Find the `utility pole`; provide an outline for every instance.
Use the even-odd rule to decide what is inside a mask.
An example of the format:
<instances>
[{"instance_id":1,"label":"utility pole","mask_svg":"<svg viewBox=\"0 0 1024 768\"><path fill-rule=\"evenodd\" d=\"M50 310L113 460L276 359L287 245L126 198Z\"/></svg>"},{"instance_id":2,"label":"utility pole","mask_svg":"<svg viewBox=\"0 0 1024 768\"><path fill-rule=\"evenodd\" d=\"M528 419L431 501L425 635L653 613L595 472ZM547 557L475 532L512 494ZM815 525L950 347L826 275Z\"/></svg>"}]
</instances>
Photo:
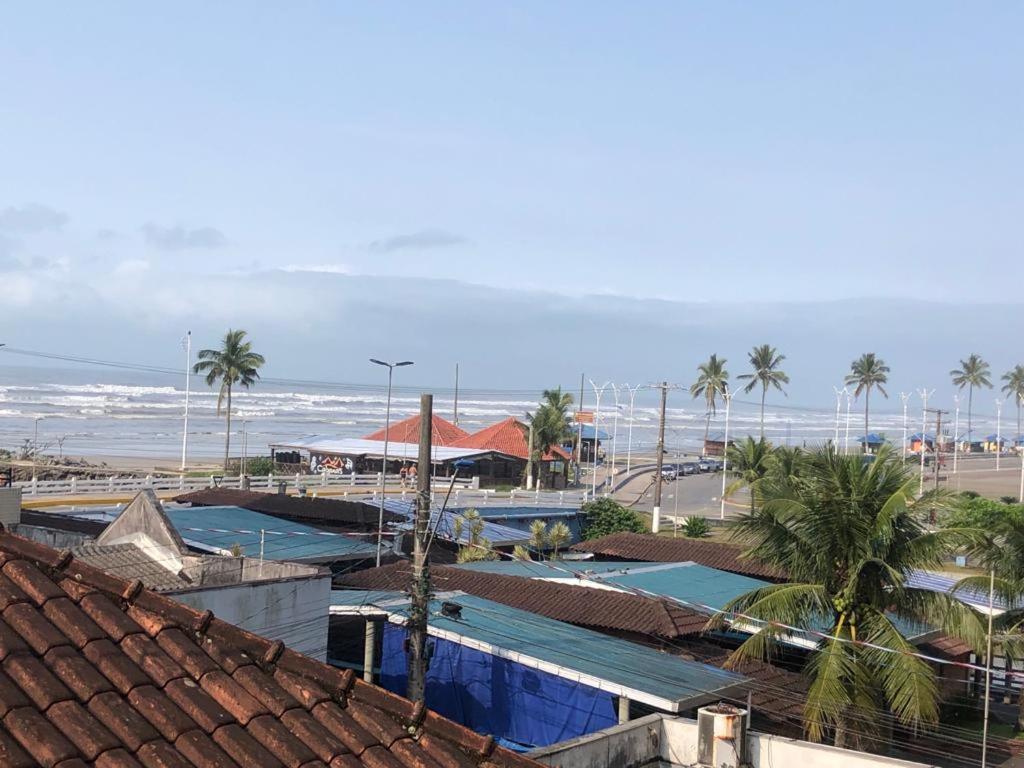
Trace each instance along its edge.
<instances>
[{"instance_id":1,"label":"utility pole","mask_svg":"<svg viewBox=\"0 0 1024 768\"><path fill-rule=\"evenodd\" d=\"M454 425L458 426L459 421L458 412L459 377L459 363L455 363L455 387L454 398L453 421Z\"/></svg>"},{"instance_id":2,"label":"utility pole","mask_svg":"<svg viewBox=\"0 0 1024 768\"><path fill-rule=\"evenodd\" d=\"M427 628L430 594L431 590L427 552L427 541L430 529L430 514L432 438L432 394L422 394L420 408L420 430L417 475L417 486L410 612L408 624L408 673L407 698L414 702L424 702L427 669L429 660L426 653L427 643Z\"/></svg>"},{"instance_id":3,"label":"utility pole","mask_svg":"<svg viewBox=\"0 0 1024 768\"><path fill-rule=\"evenodd\" d=\"M661 390L661 400L655 476L654 502L652 516L652 532L657 534L660 530L660 510L662 494L662 477L666 415L668 382L662 382L659 386Z\"/></svg>"}]
</instances>

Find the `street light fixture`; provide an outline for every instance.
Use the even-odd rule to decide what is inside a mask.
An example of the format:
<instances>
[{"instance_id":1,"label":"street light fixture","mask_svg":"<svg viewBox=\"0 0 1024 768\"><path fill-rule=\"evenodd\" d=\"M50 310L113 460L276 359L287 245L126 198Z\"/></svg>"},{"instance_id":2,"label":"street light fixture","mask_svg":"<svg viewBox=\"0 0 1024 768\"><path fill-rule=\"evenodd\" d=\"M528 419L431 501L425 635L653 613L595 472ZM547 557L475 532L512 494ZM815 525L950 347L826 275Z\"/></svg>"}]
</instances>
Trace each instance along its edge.
<instances>
[{"instance_id":1,"label":"street light fixture","mask_svg":"<svg viewBox=\"0 0 1024 768\"><path fill-rule=\"evenodd\" d=\"M383 535L385 490L389 440L391 395L392 391L393 368L413 365L413 361L405 361L390 363L371 358L369 362L389 368L386 408L386 419L384 441L384 447L380 486L379 520L377 541L376 562L378 568L381 563L381 552ZM418 472L424 468L417 468ZM427 468L428 473L431 468Z\"/></svg>"}]
</instances>

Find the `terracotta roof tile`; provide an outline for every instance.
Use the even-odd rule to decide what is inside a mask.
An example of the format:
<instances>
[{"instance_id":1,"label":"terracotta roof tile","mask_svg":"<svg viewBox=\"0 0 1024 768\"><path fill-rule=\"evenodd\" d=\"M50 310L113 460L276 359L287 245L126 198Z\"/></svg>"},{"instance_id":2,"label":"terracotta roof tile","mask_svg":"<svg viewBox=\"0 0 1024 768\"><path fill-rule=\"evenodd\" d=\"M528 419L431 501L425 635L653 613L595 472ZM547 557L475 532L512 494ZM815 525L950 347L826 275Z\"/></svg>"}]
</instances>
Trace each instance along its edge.
<instances>
[{"instance_id":1,"label":"terracotta roof tile","mask_svg":"<svg viewBox=\"0 0 1024 768\"><path fill-rule=\"evenodd\" d=\"M576 544L571 547L574 551L591 553L604 558L629 561L666 562L692 562L719 570L774 581L783 581L787 578L781 571L756 559L742 557L743 547L725 543L682 538L667 538L649 534L639 534L622 532Z\"/></svg>"},{"instance_id":2,"label":"terracotta roof tile","mask_svg":"<svg viewBox=\"0 0 1024 768\"><path fill-rule=\"evenodd\" d=\"M538 765L498 747L493 742L396 695L356 679L352 671L335 669L157 594L80 563L68 556L0 531L0 720L0 767L15 768L41 765L50 768L237 768L241 766L286 766L290 768L398 768L405 765L432 768Z\"/></svg>"},{"instance_id":3,"label":"terracotta roof tile","mask_svg":"<svg viewBox=\"0 0 1024 768\"><path fill-rule=\"evenodd\" d=\"M698 634L702 632L707 623L707 617L670 601L567 584L444 566L435 566L430 569L436 589L461 591L561 621L597 630L609 630L656 636L670 639ZM409 565L405 561L338 577L336 583L354 588L377 590L400 590L407 587L410 577Z\"/></svg>"},{"instance_id":4,"label":"terracotta roof tile","mask_svg":"<svg viewBox=\"0 0 1024 768\"><path fill-rule=\"evenodd\" d=\"M459 439L468 436L468 433L442 417L434 415L431 422L432 435L432 444L442 446L451 446ZM388 439L392 442L406 443L418 445L420 432L420 416L417 414L390 425ZM362 439L373 441L384 441L386 428L382 428L366 436Z\"/></svg>"},{"instance_id":5,"label":"terracotta roof tile","mask_svg":"<svg viewBox=\"0 0 1024 768\"><path fill-rule=\"evenodd\" d=\"M497 423L484 428L453 443L454 447L492 450L526 460L529 453L528 435L529 427L513 417L510 417ZM568 459L568 454L558 446L549 446L543 456L543 460Z\"/></svg>"}]
</instances>

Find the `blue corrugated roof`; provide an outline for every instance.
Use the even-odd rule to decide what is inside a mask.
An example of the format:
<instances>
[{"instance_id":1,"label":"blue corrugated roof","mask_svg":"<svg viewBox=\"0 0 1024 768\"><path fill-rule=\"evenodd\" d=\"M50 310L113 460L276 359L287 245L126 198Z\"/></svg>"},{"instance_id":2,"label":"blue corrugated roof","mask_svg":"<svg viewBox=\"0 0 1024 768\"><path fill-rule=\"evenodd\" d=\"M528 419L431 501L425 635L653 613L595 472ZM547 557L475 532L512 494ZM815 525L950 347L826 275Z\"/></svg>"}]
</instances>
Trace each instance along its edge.
<instances>
[{"instance_id":1,"label":"blue corrugated roof","mask_svg":"<svg viewBox=\"0 0 1024 768\"><path fill-rule=\"evenodd\" d=\"M864 436L857 437L855 442L860 443L866 442L869 444L881 444L886 442L886 437L878 433L870 433Z\"/></svg>"},{"instance_id":2,"label":"blue corrugated roof","mask_svg":"<svg viewBox=\"0 0 1024 768\"><path fill-rule=\"evenodd\" d=\"M670 711L678 711L722 697L726 692L749 682L741 676L712 666L689 661L639 645L463 593L441 594L431 602L428 627L431 634L570 679ZM395 592L389 600L358 590L334 590L332 594L332 612L358 610L371 602L387 614L390 621L404 625L409 615L409 597ZM441 614L443 601L455 602L462 608L458 619Z\"/></svg>"},{"instance_id":3,"label":"blue corrugated roof","mask_svg":"<svg viewBox=\"0 0 1024 768\"><path fill-rule=\"evenodd\" d=\"M497 560L460 564L455 567L484 572L533 578L574 578L566 571L595 576L609 572L622 572L637 568L644 569L657 565L650 562L618 562L610 561L602 562L590 560L580 561L559 561L548 564L541 562L527 561Z\"/></svg>"},{"instance_id":4,"label":"blue corrugated roof","mask_svg":"<svg viewBox=\"0 0 1024 768\"><path fill-rule=\"evenodd\" d=\"M596 429L594 425L588 424L583 424L581 432L583 440L593 440L596 432L598 440L608 440L611 436L604 429ZM575 433L579 431L578 427L572 431Z\"/></svg>"},{"instance_id":5,"label":"blue corrugated roof","mask_svg":"<svg viewBox=\"0 0 1024 768\"><path fill-rule=\"evenodd\" d=\"M238 544L246 557L260 557L260 530L264 530L264 558L270 560L283 560L323 562L338 559L352 559L375 556L377 544L368 537L364 539L345 536L327 535L313 527L233 506L209 506L211 507L165 508L166 515L184 540L201 548L225 551Z\"/></svg>"},{"instance_id":6,"label":"blue corrugated roof","mask_svg":"<svg viewBox=\"0 0 1024 768\"><path fill-rule=\"evenodd\" d=\"M528 541L529 536L521 530L482 519L483 526L481 535L496 546L508 546ZM395 527L401 530L411 530L415 512L413 501L385 498L385 509L403 516L406 522L397 524ZM454 519L459 515L459 511L447 509L437 529L437 536L448 539L454 539ZM435 504L431 511L431 525L435 526L441 509ZM466 526L464 526L459 540L466 544L469 540L469 533Z\"/></svg>"},{"instance_id":7,"label":"blue corrugated roof","mask_svg":"<svg viewBox=\"0 0 1024 768\"><path fill-rule=\"evenodd\" d=\"M989 598L987 591L983 590L968 589L953 591L955 586L962 578L929 571L918 570L912 572L905 577L905 586L946 594L951 594L962 602L980 609L987 611ZM1009 609L1007 602L998 596L994 596L993 607L1001 612Z\"/></svg>"},{"instance_id":8,"label":"blue corrugated roof","mask_svg":"<svg viewBox=\"0 0 1024 768\"><path fill-rule=\"evenodd\" d=\"M509 506L486 506L472 507L478 510L482 517L487 519L518 518L530 519L541 518L564 518L575 517L582 514L580 508L567 507ZM470 507L455 509L459 514Z\"/></svg>"}]
</instances>

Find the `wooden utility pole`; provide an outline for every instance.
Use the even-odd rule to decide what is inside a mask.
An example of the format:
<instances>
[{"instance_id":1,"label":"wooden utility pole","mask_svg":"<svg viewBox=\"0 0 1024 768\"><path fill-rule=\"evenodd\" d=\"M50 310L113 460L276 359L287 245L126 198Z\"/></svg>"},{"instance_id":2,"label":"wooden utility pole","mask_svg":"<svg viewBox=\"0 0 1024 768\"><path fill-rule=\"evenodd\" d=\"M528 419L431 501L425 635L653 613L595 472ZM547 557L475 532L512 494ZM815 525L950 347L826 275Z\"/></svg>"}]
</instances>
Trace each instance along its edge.
<instances>
[{"instance_id":1,"label":"wooden utility pole","mask_svg":"<svg viewBox=\"0 0 1024 768\"><path fill-rule=\"evenodd\" d=\"M662 476L664 449L666 414L668 383L663 381L660 386L661 392L661 401L656 463L654 497L652 520L652 532L658 533L660 529L660 511L662 495Z\"/></svg>"},{"instance_id":2,"label":"wooden utility pole","mask_svg":"<svg viewBox=\"0 0 1024 768\"><path fill-rule=\"evenodd\" d=\"M936 414L935 446L934 486L936 490L939 488L940 470L942 448L944 441L942 438L941 427L943 414L948 414L948 411L936 408L937 409L928 409Z\"/></svg>"},{"instance_id":3,"label":"wooden utility pole","mask_svg":"<svg viewBox=\"0 0 1024 768\"><path fill-rule=\"evenodd\" d=\"M411 701L420 702L424 700L428 659L426 654L428 613L431 588L427 552L427 541L430 531L432 416L432 394L421 394L420 431L417 476L417 486L410 612L408 624L408 673L407 696Z\"/></svg>"}]
</instances>

